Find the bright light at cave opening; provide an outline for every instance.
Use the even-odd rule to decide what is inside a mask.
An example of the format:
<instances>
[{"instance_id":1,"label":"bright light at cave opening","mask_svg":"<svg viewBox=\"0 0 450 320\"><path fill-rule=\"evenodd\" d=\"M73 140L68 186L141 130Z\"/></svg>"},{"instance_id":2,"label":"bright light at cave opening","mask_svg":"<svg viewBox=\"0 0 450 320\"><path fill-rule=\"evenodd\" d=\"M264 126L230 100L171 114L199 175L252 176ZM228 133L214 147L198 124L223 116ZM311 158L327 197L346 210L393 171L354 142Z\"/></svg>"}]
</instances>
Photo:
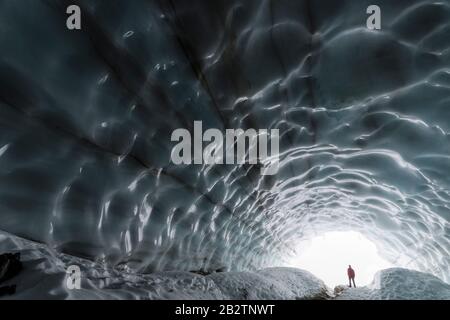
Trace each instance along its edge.
<instances>
[{"instance_id":1,"label":"bright light at cave opening","mask_svg":"<svg viewBox=\"0 0 450 320\"><path fill-rule=\"evenodd\" d=\"M379 255L376 245L370 241L358 232L351 231L349 232L329 232L310 240L300 251L299 255L292 261L291 265L309 271L322 280L331 288L341 284L348 284L347 271L349 263L355 271L356 275L355 280L357 286L364 286L371 283L376 272L383 269L394 266Z\"/></svg>"}]
</instances>

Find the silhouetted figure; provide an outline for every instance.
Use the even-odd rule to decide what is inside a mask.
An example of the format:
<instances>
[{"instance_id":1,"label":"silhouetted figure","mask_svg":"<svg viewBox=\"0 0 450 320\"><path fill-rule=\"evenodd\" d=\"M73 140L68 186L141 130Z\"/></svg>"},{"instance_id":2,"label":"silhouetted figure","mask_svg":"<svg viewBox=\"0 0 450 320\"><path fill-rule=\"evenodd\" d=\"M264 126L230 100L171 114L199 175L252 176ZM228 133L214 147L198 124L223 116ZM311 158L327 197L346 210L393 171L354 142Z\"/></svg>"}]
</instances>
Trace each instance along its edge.
<instances>
[{"instance_id":1,"label":"silhouetted figure","mask_svg":"<svg viewBox=\"0 0 450 320\"><path fill-rule=\"evenodd\" d=\"M349 287L352 287L352 283L353 281L353 285L356 289L355 279L354 281L355 276L355 272L352 268L350 264L347 270L347 272L349 280Z\"/></svg>"}]
</instances>

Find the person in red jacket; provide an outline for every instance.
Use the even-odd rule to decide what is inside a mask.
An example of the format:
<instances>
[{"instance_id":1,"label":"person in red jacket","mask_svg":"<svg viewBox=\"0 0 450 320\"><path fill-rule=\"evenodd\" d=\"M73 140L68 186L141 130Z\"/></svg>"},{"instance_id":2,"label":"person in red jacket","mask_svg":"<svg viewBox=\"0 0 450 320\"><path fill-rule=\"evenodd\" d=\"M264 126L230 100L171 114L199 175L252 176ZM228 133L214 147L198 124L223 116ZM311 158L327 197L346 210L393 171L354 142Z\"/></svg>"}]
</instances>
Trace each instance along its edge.
<instances>
[{"instance_id":1,"label":"person in red jacket","mask_svg":"<svg viewBox=\"0 0 450 320\"><path fill-rule=\"evenodd\" d=\"M352 268L350 264L347 270L347 272L349 280L349 287L353 287L352 286L351 284L353 280L353 284L356 289L355 278L355 272Z\"/></svg>"}]
</instances>

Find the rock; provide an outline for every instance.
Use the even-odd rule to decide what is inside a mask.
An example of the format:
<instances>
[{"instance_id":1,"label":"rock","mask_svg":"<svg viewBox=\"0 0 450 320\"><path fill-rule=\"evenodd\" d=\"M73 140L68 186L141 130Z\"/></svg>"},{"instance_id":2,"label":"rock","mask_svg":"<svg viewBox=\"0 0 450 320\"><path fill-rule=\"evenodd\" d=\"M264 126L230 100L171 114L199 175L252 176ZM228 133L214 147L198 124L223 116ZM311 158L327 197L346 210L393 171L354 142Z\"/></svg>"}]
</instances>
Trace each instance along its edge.
<instances>
[{"instance_id":1,"label":"rock","mask_svg":"<svg viewBox=\"0 0 450 320\"><path fill-rule=\"evenodd\" d=\"M0 283L1 283L10 279L17 275L22 269L22 264L20 260L20 253L8 253L0 255Z\"/></svg>"}]
</instances>

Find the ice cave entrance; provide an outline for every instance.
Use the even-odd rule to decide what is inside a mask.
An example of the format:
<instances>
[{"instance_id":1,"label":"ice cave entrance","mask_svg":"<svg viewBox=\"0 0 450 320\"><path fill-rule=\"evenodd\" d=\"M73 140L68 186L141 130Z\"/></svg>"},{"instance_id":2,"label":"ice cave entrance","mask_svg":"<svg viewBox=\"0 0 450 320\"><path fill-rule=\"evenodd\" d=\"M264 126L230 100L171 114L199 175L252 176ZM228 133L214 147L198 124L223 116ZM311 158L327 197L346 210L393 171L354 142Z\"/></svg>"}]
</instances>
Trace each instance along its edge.
<instances>
[{"instance_id":1,"label":"ice cave entrance","mask_svg":"<svg viewBox=\"0 0 450 320\"><path fill-rule=\"evenodd\" d=\"M383 269L394 266L380 256L375 244L358 232L350 231L347 232L328 232L299 244L298 255L293 258L291 265L294 267L301 268L309 271L319 278L323 280L329 287L333 288L337 285L342 284L348 284L346 273L349 263L356 270L356 286L363 286L371 283L376 272Z\"/></svg>"}]
</instances>

